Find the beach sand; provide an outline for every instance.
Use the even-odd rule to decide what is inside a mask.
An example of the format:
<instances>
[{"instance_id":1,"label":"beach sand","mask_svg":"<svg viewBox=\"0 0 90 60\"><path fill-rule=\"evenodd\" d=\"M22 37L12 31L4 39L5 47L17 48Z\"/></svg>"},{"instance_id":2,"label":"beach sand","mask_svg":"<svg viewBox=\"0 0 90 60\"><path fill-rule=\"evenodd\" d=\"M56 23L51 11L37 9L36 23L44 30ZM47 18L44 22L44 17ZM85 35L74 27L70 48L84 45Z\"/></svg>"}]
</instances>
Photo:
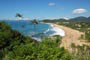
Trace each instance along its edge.
<instances>
[{"instance_id":1,"label":"beach sand","mask_svg":"<svg viewBox=\"0 0 90 60\"><path fill-rule=\"evenodd\" d=\"M66 35L62 38L62 42L60 46L61 47L63 47L69 51L72 51L71 44L74 43L77 47L78 45L82 46L83 44L87 44L85 42L81 42L79 39L83 33L84 32L80 32L71 28L60 25L56 24L52 24L55 26L59 28L64 30L65 34ZM90 45L90 44L89 43L89 45Z\"/></svg>"}]
</instances>

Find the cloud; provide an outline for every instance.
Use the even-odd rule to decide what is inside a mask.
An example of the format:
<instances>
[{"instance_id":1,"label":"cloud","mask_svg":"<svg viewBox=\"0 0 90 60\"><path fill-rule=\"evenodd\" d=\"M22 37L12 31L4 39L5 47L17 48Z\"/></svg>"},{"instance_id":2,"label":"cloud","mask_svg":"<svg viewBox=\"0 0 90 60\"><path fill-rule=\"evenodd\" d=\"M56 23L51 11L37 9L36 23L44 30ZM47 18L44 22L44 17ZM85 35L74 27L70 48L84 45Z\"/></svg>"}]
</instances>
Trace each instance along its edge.
<instances>
[{"instance_id":1,"label":"cloud","mask_svg":"<svg viewBox=\"0 0 90 60\"><path fill-rule=\"evenodd\" d=\"M69 18L67 17L62 17L66 20L69 20Z\"/></svg>"},{"instance_id":2,"label":"cloud","mask_svg":"<svg viewBox=\"0 0 90 60\"><path fill-rule=\"evenodd\" d=\"M83 8L81 8L73 10L73 14L80 14L88 12L87 11L87 10Z\"/></svg>"},{"instance_id":3,"label":"cloud","mask_svg":"<svg viewBox=\"0 0 90 60\"><path fill-rule=\"evenodd\" d=\"M55 6L56 4L57 3L53 3L51 2L47 4L50 6Z\"/></svg>"}]
</instances>

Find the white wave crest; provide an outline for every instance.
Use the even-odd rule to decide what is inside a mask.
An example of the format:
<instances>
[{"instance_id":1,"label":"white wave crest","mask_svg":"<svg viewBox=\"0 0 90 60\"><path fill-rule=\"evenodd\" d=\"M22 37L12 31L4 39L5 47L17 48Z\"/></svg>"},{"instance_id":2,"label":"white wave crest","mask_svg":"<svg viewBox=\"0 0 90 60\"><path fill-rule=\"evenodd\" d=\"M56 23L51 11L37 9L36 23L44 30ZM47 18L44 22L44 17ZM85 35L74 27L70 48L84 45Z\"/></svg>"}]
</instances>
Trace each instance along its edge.
<instances>
[{"instance_id":1,"label":"white wave crest","mask_svg":"<svg viewBox=\"0 0 90 60\"><path fill-rule=\"evenodd\" d=\"M49 25L53 28L47 30L47 31L44 32L50 36L60 35L61 37L65 36L65 34L64 30L54 26L55 25L51 24Z\"/></svg>"}]
</instances>

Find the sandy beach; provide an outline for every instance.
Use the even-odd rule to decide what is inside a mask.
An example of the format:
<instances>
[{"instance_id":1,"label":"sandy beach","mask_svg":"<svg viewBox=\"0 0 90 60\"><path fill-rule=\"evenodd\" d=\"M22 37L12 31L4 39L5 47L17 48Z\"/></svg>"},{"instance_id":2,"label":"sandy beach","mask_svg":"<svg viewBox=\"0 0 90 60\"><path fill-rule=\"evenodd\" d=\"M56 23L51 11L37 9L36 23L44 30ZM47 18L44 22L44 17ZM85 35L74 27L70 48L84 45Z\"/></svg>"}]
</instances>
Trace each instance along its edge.
<instances>
[{"instance_id":1,"label":"sandy beach","mask_svg":"<svg viewBox=\"0 0 90 60\"><path fill-rule=\"evenodd\" d=\"M83 33L76 30L72 29L71 28L60 25L56 24L52 24L55 26L59 28L64 30L65 34L66 35L62 38L62 42L60 46L60 47L64 47L66 49L70 51L72 51L71 44L74 43L77 47L78 45L82 46L83 44L87 44L85 42L81 42L79 39Z\"/></svg>"}]
</instances>

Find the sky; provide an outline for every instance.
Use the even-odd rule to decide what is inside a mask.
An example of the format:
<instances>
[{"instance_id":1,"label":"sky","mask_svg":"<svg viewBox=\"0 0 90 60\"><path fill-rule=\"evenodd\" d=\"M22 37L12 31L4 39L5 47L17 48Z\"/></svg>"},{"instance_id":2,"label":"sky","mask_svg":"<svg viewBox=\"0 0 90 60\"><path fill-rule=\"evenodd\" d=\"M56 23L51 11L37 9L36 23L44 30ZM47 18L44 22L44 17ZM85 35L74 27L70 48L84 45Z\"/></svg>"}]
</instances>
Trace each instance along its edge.
<instances>
[{"instance_id":1,"label":"sky","mask_svg":"<svg viewBox=\"0 0 90 60\"><path fill-rule=\"evenodd\" d=\"M35 19L33 18L42 19L55 19L62 18L66 18L66 19L75 17L79 16L83 16L87 17L90 16L90 0L0 0L0 20L3 19L8 19L15 20L16 18L15 16L17 12L18 13L22 14L24 18L22 18L26 20L29 19Z\"/></svg>"}]
</instances>

